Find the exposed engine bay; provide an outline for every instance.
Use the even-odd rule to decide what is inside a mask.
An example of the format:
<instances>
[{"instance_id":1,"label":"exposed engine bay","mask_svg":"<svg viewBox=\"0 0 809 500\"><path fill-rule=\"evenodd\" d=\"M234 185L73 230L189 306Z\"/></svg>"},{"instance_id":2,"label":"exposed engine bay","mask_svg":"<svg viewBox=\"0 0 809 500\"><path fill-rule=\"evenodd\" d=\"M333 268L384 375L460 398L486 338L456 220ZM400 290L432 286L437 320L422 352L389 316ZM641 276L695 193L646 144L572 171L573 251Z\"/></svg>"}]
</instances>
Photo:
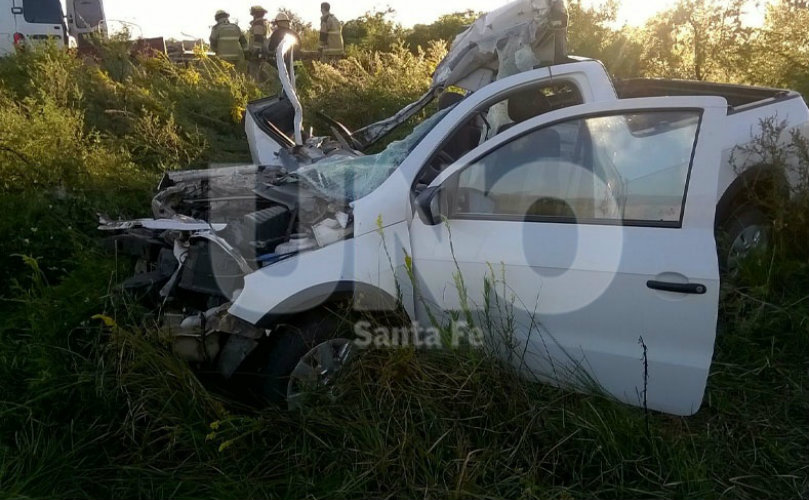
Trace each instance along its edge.
<instances>
[{"instance_id":1,"label":"exposed engine bay","mask_svg":"<svg viewBox=\"0 0 809 500\"><path fill-rule=\"evenodd\" d=\"M216 362L218 372L230 376L266 332L227 314L228 305L244 287L244 277L257 270L305 251L322 247L353 236L351 207L345 200L329 198L282 166L270 166L243 166L165 173L151 204L154 218L125 221L113 221L101 216L99 229L113 233L106 241L117 253L131 256L135 262L135 274L122 284L125 290L157 311L159 323L175 337L175 350L189 361L200 363ZM307 161L306 152L287 157L287 164L297 171L297 161ZM334 154L349 156L339 152L339 148L332 148Z\"/></svg>"},{"instance_id":2,"label":"exposed engine bay","mask_svg":"<svg viewBox=\"0 0 809 500\"><path fill-rule=\"evenodd\" d=\"M118 222L102 218L99 229L118 233L109 239L118 249L139 259L138 273L123 284L127 290L165 302L184 294L193 304L213 306L232 299L234 293L240 289L243 275L299 252L320 247L351 236L352 232L351 210L347 201L329 198L298 179L282 166L246 166L166 173L152 202L153 219Z\"/></svg>"}]
</instances>

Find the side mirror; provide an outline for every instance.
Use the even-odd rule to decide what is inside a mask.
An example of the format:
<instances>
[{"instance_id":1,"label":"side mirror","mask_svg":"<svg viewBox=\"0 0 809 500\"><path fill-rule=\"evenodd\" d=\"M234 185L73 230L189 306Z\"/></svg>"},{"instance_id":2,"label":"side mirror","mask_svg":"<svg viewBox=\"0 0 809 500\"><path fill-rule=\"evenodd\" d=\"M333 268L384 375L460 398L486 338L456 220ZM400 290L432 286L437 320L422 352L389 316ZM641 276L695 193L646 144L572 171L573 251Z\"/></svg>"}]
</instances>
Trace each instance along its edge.
<instances>
[{"instance_id":1,"label":"side mirror","mask_svg":"<svg viewBox=\"0 0 809 500\"><path fill-rule=\"evenodd\" d=\"M417 195L415 202L415 206L419 217L424 224L432 226L441 223L439 198L440 190L440 186L433 186L425 189Z\"/></svg>"}]
</instances>

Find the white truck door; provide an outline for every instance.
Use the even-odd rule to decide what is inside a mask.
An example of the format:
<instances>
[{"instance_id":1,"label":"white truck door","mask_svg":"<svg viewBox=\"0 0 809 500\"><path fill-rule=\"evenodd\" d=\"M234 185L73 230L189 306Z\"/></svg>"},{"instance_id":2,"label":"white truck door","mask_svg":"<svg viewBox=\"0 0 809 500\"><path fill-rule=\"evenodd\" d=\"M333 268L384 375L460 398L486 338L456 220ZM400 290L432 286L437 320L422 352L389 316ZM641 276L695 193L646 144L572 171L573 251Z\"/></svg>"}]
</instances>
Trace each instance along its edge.
<instances>
[{"instance_id":1,"label":"white truck door","mask_svg":"<svg viewBox=\"0 0 809 500\"><path fill-rule=\"evenodd\" d=\"M0 0L0 56L6 55L14 52L13 37L15 30L15 21L16 15L14 9L14 2L11 0Z\"/></svg>"},{"instance_id":2,"label":"white truck door","mask_svg":"<svg viewBox=\"0 0 809 500\"><path fill-rule=\"evenodd\" d=\"M60 0L14 0L14 5L20 13L16 15L16 31L25 37L25 43L31 45L49 41L63 47L65 43L64 16Z\"/></svg>"},{"instance_id":3,"label":"white truck door","mask_svg":"<svg viewBox=\"0 0 809 500\"><path fill-rule=\"evenodd\" d=\"M551 112L518 125L481 146L446 169L414 203L427 208L428 215L414 217L410 230L420 321L426 321L428 308L440 318L444 311L467 310L497 349L527 375L580 390L605 392L626 403L680 415L694 414L700 407L712 358L718 309L719 277L713 227L726 100L714 97L661 97L586 104ZM431 218L437 211L444 222Z\"/></svg>"},{"instance_id":4,"label":"white truck door","mask_svg":"<svg viewBox=\"0 0 809 500\"><path fill-rule=\"evenodd\" d=\"M66 0L67 25L69 34L74 37L81 43L82 37L92 33L100 33L105 37L107 33L106 19L104 9L103 0Z\"/></svg>"}]
</instances>

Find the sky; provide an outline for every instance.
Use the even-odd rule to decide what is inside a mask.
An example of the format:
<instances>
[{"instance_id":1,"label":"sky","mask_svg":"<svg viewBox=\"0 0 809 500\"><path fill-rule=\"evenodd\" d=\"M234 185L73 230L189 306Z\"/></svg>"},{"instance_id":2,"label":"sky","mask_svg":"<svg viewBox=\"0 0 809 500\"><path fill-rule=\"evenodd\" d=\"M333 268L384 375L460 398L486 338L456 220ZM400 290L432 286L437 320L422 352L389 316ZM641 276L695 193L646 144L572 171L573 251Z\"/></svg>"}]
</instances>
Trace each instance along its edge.
<instances>
[{"instance_id":1,"label":"sky","mask_svg":"<svg viewBox=\"0 0 809 500\"><path fill-rule=\"evenodd\" d=\"M131 31L134 36L152 37L157 36L180 38L207 38L214 23L213 16L217 9L224 9L231 13L231 19L246 28L250 19L249 11L250 5L261 4L273 15L279 7L287 7L318 27L320 0L104 0L106 14L112 29L120 28L122 22L131 23ZM418 23L430 23L443 14L469 9L481 11L488 11L510 2L506 0L353 0L347 1L331 0L332 12L342 21L358 17L367 11L382 10L389 6L395 10L395 20L408 27ZM673 4L677 0L622 0L617 23L641 24L649 17ZM585 0L585 4L598 4L601 0ZM759 16L752 16L752 23Z\"/></svg>"}]
</instances>

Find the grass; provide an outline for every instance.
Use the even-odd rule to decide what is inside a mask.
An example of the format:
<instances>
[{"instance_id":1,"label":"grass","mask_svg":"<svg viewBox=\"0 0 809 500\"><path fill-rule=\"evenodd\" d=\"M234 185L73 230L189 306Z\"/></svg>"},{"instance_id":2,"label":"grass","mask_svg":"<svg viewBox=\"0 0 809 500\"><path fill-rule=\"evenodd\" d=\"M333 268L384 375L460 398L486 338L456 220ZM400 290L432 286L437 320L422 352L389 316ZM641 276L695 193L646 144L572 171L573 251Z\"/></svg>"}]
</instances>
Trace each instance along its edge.
<instances>
[{"instance_id":1,"label":"grass","mask_svg":"<svg viewBox=\"0 0 809 500\"><path fill-rule=\"evenodd\" d=\"M0 61L4 106L0 114L0 143L14 151L0 150L2 181L13 178L0 194L2 281L0 295L0 498L73 498L98 497L199 498L369 498L625 498L806 498L809 494L809 297L809 257L804 244L805 220L779 225L772 253L749 261L735 281L723 287L718 338L705 403L696 417L676 418L618 404L598 396L577 394L520 380L490 357L476 350L419 351L410 349L366 351L341 378L336 388L339 397L294 413L275 408L247 409L208 391L175 355L163 334L142 324L140 309L120 295L115 285L129 269L98 249L93 220L96 210L135 215L143 210L160 165L176 169L218 159L215 135L226 141L238 136L239 123L231 120L224 132L194 123L194 106L181 100L186 86L193 98L221 93L216 113L224 123L242 94L198 68L169 70L154 62L104 69L61 97L39 92L45 74L83 74L82 69L60 55L34 54L29 59ZM162 151L138 149L137 125L155 123L154 135L167 137ZM800 198L797 205L781 205L782 221L809 211ZM99 98L87 93L108 77L113 87ZM48 135L64 144L57 155L41 138ZM65 125L57 118L67 112L78 118ZM124 109L128 113L104 113L105 109ZM23 133L26 119L34 132Z\"/></svg>"},{"instance_id":2,"label":"grass","mask_svg":"<svg viewBox=\"0 0 809 500\"><path fill-rule=\"evenodd\" d=\"M490 358L474 351L371 350L364 353L339 382L337 402L324 401L297 413L273 408L257 411L239 407L207 392L157 333L124 326L135 323L131 306L123 305L111 294L88 302L81 297L106 286L111 267L91 282L66 281L29 290L16 321L17 331L2 331L3 401L0 405L0 496L55 497L116 496L245 498L250 497L490 497L529 498L621 497L800 498L807 494L809 431L807 427L806 308L793 293L727 288L722 313L724 321L704 407L695 417L679 418L651 413L647 430L644 412L595 396L575 394L518 379ZM111 328L89 317L103 309L117 321ZM85 279L91 271L81 268L73 272ZM80 304L65 318L68 304ZM65 330L63 323L79 325Z\"/></svg>"}]
</instances>

